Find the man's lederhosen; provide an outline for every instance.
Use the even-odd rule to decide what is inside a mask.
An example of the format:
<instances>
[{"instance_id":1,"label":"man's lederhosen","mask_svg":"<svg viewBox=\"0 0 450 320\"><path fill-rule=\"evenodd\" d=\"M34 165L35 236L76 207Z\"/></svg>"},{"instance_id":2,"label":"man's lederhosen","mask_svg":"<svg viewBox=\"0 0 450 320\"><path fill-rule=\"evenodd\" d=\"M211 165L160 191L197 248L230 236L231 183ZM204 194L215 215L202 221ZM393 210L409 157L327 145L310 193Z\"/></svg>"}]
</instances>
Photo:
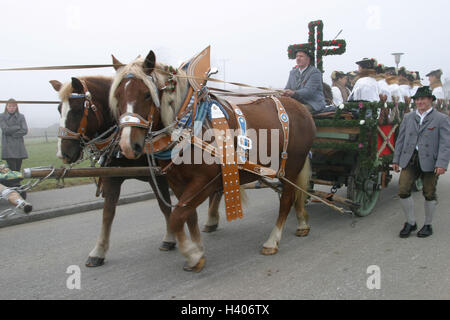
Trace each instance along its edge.
<instances>
[{"instance_id":1,"label":"man's lederhosen","mask_svg":"<svg viewBox=\"0 0 450 320\"><path fill-rule=\"evenodd\" d=\"M409 162L407 167L403 169L400 176L399 187L399 197L403 199L409 198L411 195L412 189L415 182L418 178L422 178L423 184L423 194L427 202L437 200L436 189L438 180L438 176L436 176L435 172L423 172L420 166L419 159L419 155L417 150L415 150Z\"/></svg>"}]
</instances>

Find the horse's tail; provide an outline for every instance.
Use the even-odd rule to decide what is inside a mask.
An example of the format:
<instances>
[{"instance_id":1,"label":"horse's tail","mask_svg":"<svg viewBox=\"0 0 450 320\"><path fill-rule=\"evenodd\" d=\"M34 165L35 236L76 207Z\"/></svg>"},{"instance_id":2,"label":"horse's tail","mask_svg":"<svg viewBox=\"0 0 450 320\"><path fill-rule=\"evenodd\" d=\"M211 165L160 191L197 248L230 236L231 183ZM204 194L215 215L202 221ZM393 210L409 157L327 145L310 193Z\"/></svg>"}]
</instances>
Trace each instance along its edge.
<instances>
[{"instance_id":1,"label":"horse's tail","mask_svg":"<svg viewBox=\"0 0 450 320\"><path fill-rule=\"evenodd\" d=\"M296 181L296 185L306 191L308 191L309 186L312 174L310 160L309 155L308 155L305 161L305 163L303 168L299 174ZM307 196L305 193L300 191L301 190L296 189L295 206L296 209L301 209L302 211L306 202Z\"/></svg>"}]
</instances>

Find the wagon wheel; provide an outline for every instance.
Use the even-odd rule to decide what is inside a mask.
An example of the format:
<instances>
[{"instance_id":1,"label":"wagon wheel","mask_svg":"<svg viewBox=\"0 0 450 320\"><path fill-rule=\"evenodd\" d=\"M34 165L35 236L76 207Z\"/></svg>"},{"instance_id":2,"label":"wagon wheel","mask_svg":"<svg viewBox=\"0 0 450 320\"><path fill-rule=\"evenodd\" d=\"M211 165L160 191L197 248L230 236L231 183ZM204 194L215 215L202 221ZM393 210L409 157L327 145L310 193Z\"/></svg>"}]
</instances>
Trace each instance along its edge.
<instances>
[{"instance_id":1,"label":"wagon wheel","mask_svg":"<svg viewBox=\"0 0 450 320\"><path fill-rule=\"evenodd\" d=\"M352 175L348 178L347 197L356 203L357 203L361 206L357 208L352 208L353 213L360 217L365 217L371 214L376 205L380 194L380 190L378 180L378 172L362 168L361 169L359 165L352 171Z\"/></svg>"}]
</instances>

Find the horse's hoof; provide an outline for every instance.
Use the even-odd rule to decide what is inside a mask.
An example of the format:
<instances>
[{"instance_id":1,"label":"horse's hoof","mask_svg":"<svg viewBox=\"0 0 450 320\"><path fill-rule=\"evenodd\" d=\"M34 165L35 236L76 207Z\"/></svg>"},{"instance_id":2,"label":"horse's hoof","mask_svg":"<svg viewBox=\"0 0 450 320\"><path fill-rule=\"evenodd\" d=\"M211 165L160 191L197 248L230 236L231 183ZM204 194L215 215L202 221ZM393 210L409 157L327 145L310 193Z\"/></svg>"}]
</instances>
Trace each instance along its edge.
<instances>
[{"instance_id":1,"label":"horse's hoof","mask_svg":"<svg viewBox=\"0 0 450 320\"><path fill-rule=\"evenodd\" d=\"M299 237L307 237L309 234L311 229L309 228L307 229L297 230L296 232L296 236Z\"/></svg>"},{"instance_id":2,"label":"horse's hoof","mask_svg":"<svg viewBox=\"0 0 450 320\"><path fill-rule=\"evenodd\" d=\"M198 273L202 271L204 267L206 261L204 257L202 257L199 261L196 266L193 267L189 267L186 263L185 266L184 265L183 270L187 272L191 272Z\"/></svg>"},{"instance_id":3,"label":"horse's hoof","mask_svg":"<svg viewBox=\"0 0 450 320\"><path fill-rule=\"evenodd\" d=\"M261 252L262 255L269 256L277 254L278 250L278 248L266 248L264 247Z\"/></svg>"},{"instance_id":4,"label":"horse's hoof","mask_svg":"<svg viewBox=\"0 0 450 320\"><path fill-rule=\"evenodd\" d=\"M161 246L159 248L160 251L162 251L166 252L175 250L176 244L177 243L166 242L162 242Z\"/></svg>"},{"instance_id":5,"label":"horse's hoof","mask_svg":"<svg viewBox=\"0 0 450 320\"><path fill-rule=\"evenodd\" d=\"M212 233L216 231L217 231L218 227L218 225L209 226L205 225L202 231L205 233Z\"/></svg>"},{"instance_id":6,"label":"horse's hoof","mask_svg":"<svg viewBox=\"0 0 450 320\"><path fill-rule=\"evenodd\" d=\"M91 257L89 257L85 265L87 266L85 267L92 268L99 267L104 265L105 258Z\"/></svg>"}]
</instances>

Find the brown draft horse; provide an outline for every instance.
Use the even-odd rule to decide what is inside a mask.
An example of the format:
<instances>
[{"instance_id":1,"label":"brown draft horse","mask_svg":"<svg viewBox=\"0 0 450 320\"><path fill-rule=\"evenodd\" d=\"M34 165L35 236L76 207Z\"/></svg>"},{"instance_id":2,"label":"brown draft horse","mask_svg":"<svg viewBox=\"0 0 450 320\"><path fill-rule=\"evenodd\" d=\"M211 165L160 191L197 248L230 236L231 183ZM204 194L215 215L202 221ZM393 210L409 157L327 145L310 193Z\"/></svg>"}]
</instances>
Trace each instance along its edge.
<instances>
[{"instance_id":1,"label":"brown draft horse","mask_svg":"<svg viewBox=\"0 0 450 320\"><path fill-rule=\"evenodd\" d=\"M68 164L76 162L82 155L84 144L99 136L107 140L108 136L102 137L103 133L109 135L116 133L110 130L117 124L111 113L108 101L112 78L104 77L83 77L79 78L72 78L72 82L64 84L54 80L49 82L59 94L61 101L58 109L61 115L60 126L65 132L72 132L73 138L58 139L58 157ZM128 178L117 177L102 179L103 195L105 199L101 232L95 247L90 253L86 263L86 267L97 267L103 265L109 246L111 229L116 210L117 203L119 199L122 183ZM148 166L148 163L144 157L136 160L130 160L123 157L119 158L116 157L118 150L111 154L111 160L106 166L117 167ZM86 89L90 94L92 103L101 115L97 116L94 110L89 109L83 140L76 135L80 128L85 108L86 96ZM168 230L159 249L165 251L174 250L176 243L175 235ZM166 202L170 203L170 196L166 177L157 177L157 183ZM168 226L171 208L167 206L157 197L160 208L164 215ZM153 190L156 190L151 178L134 177L140 180L149 182Z\"/></svg>"},{"instance_id":2,"label":"brown draft horse","mask_svg":"<svg viewBox=\"0 0 450 320\"><path fill-rule=\"evenodd\" d=\"M164 90L170 82L169 76L165 70L169 67L157 62L152 50L145 59L138 59L127 66L116 68L117 72L110 93L110 105L117 118L126 113L131 113L143 119L149 119L150 124L154 125L161 120L165 128L170 128L188 92L189 83L183 70L177 70L177 87L173 90ZM222 189L222 179L214 179L221 174L221 164L193 164L184 163L171 166L167 173L170 186L180 202L171 213L169 221L170 230L176 234L180 251L187 260L184 269L188 271L200 272L205 265L204 250L199 230L196 208L215 192ZM315 126L312 118L307 109L294 99L280 98L289 117L290 124L288 153L289 157L286 164L285 178L300 187L307 188L310 176L310 169L308 157L315 135ZM305 195L290 184L283 182L283 190L280 201L279 215L275 226L269 238L263 245L262 254L267 255L276 254L286 219L294 203L298 220L297 236L306 236L310 229L307 223L307 214L305 210ZM248 127L257 131L271 129L282 130L275 104L272 99L266 98L253 103L239 106L247 119ZM123 154L128 158L133 159L141 155L148 129L134 126L125 128L122 132L120 144ZM258 179L257 175L244 171L240 171L240 182L245 185ZM230 129L238 128L236 119L230 115L229 122ZM266 140L258 143L266 143L268 150L272 150L270 132ZM283 135L280 134L279 144L280 158L283 147ZM151 112L158 109L162 116L150 118ZM184 228L186 222L192 239L187 238ZM118 60L113 57L113 65L122 65ZM170 161L162 161L161 166L170 165ZM226 110L232 116L232 110Z\"/></svg>"}]
</instances>

